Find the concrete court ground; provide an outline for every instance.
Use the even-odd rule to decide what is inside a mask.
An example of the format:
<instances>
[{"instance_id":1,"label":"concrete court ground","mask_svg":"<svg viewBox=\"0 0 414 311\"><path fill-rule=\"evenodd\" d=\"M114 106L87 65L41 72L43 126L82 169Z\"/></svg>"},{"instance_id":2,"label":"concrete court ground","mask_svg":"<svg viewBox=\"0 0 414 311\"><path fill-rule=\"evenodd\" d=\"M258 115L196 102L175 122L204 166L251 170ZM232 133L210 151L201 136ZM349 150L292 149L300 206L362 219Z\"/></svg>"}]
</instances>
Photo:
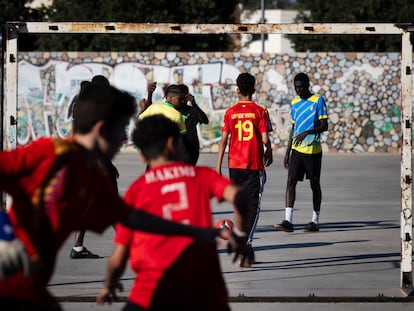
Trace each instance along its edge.
<instances>
[{"instance_id":1,"label":"concrete court ground","mask_svg":"<svg viewBox=\"0 0 414 311\"><path fill-rule=\"evenodd\" d=\"M273 165L266 170L268 178L262 201L262 210L254 242L254 246L257 262L252 269L242 269L231 262L231 257L220 250L223 271L228 287L232 310L253 310L257 311L278 310L390 310L394 308L401 310L413 310L414 299L409 297L400 288L400 182L400 154L324 154L321 182L323 193L320 233L304 233L302 229L310 220L312 207L311 203L312 197L308 182L298 183L294 217L295 233L278 232L273 229L273 224L281 221L284 216L284 194L286 171L282 165L283 155L275 154ZM120 310L122 303L117 303L110 306L97 306L93 302L102 285L106 261L112 250L113 229L109 228L102 236L87 232L85 246L102 256L102 259L71 260L69 254L73 241L72 236L61 250L57 267L49 288L63 303L65 310ZM133 179L145 169L136 152L131 150L121 152L114 161L120 172L119 186L122 193ZM231 206L227 204L218 204L213 200L214 219L231 218ZM122 279L126 292L119 294L124 300L133 280L133 272L127 271ZM202 154L199 164L215 167L216 154ZM223 172L227 175L227 167L223 167Z\"/></svg>"}]
</instances>

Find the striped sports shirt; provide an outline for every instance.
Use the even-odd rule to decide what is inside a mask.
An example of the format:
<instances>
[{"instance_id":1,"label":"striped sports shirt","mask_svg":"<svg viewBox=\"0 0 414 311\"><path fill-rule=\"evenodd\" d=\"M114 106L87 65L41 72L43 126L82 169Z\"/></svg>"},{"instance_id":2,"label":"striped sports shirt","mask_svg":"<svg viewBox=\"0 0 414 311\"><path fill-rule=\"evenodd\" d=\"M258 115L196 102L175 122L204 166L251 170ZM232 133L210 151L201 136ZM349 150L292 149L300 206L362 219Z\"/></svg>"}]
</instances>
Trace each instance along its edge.
<instances>
[{"instance_id":1,"label":"striped sports shirt","mask_svg":"<svg viewBox=\"0 0 414 311\"><path fill-rule=\"evenodd\" d=\"M316 154L322 152L320 141L320 133L307 135L300 145L295 145L294 138L305 131L311 130L320 125L320 120L324 119L328 119L328 115L325 100L321 95L313 94L307 99L303 99L297 96L291 101L291 121L294 126L293 140L292 149L296 150L299 152L307 154Z\"/></svg>"}]
</instances>

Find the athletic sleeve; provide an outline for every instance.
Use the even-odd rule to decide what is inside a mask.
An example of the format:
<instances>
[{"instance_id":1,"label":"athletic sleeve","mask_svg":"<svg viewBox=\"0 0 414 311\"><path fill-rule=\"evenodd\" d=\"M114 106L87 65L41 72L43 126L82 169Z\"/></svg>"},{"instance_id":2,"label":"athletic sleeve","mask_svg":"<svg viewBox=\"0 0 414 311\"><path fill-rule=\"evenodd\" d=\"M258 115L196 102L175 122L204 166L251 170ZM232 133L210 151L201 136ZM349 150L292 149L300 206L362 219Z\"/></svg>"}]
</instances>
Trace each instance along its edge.
<instances>
[{"instance_id":1,"label":"athletic sleeve","mask_svg":"<svg viewBox=\"0 0 414 311\"><path fill-rule=\"evenodd\" d=\"M230 129L231 124L228 119L229 114L229 110L226 110L225 114L224 115L222 127L222 132L230 133L231 131L231 127Z\"/></svg>"},{"instance_id":2,"label":"athletic sleeve","mask_svg":"<svg viewBox=\"0 0 414 311\"><path fill-rule=\"evenodd\" d=\"M266 111L266 109L261 107L262 109L260 110L262 110L260 114L261 116L259 124L259 129L261 133L267 133L268 131L268 125L269 121L268 119L268 115Z\"/></svg>"},{"instance_id":3,"label":"athletic sleeve","mask_svg":"<svg viewBox=\"0 0 414 311\"><path fill-rule=\"evenodd\" d=\"M328 119L328 109L326 108L326 104L325 99L321 96L320 95L318 102L318 118L319 120Z\"/></svg>"},{"instance_id":4,"label":"athletic sleeve","mask_svg":"<svg viewBox=\"0 0 414 311\"><path fill-rule=\"evenodd\" d=\"M320 95L318 102L318 118L319 120L324 119L328 119L328 115L327 110L325 99L321 96Z\"/></svg>"},{"instance_id":5,"label":"athletic sleeve","mask_svg":"<svg viewBox=\"0 0 414 311\"><path fill-rule=\"evenodd\" d=\"M215 171L208 167L197 167L200 173L196 172L202 176L202 180L206 182L204 183L209 186L211 195L215 197L218 201L222 201L224 189L230 184L233 182L228 178L224 176L217 174L216 171Z\"/></svg>"},{"instance_id":6,"label":"athletic sleeve","mask_svg":"<svg viewBox=\"0 0 414 311\"><path fill-rule=\"evenodd\" d=\"M38 169L39 165L47 167L51 164L54 158L51 154L54 154L54 147L50 140L51 139L42 138L23 147L18 147L13 150L0 152L0 188L8 192L16 185L18 179L24 178L24 176L30 176L35 169ZM33 183L36 183L41 176L31 176L31 178L36 179Z\"/></svg>"}]
</instances>

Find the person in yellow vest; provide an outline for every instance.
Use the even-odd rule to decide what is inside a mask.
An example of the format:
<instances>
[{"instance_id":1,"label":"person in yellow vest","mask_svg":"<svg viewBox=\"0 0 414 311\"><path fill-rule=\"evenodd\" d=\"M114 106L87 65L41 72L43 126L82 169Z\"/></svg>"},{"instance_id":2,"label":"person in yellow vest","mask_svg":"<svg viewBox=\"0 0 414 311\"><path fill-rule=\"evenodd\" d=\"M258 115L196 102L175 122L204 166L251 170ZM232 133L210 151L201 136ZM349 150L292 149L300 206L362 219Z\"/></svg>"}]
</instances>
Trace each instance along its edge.
<instances>
[{"instance_id":1,"label":"person in yellow vest","mask_svg":"<svg viewBox=\"0 0 414 311\"><path fill-rule=\"evenodd\" d=\"M185 122L184 117L181 112L176 109L185 99L185 95L182 89L179 85L173 84L168 86L165 90L165 101L158 103L151 103L144 111L140 113L138 117L138 121L150 116L161 115L169 119L178 125L181 134L180 138L176 140L176 147L175 145L176 154L175 159L188 163L191 163L191 156L189 152L190 148L187 136L187 130Z\"/></svg>"},{"instance_id":2,"label":"person in yellow vest","mask_svg":"<svg viewBox=\"0 0 414 311\"><path fill-rule=\"evenodd\" d=\"M181 134L185 134L187 130L182 114L176 109L181 103L184 99L184 95L181 88L177 85L173 84L167 87L165 91L165 99L163 102L150 104L138 117L138 120L144 119L146 117L160 114L171 120L177 124L179 128Z\"/></svg>"}]
</instances>

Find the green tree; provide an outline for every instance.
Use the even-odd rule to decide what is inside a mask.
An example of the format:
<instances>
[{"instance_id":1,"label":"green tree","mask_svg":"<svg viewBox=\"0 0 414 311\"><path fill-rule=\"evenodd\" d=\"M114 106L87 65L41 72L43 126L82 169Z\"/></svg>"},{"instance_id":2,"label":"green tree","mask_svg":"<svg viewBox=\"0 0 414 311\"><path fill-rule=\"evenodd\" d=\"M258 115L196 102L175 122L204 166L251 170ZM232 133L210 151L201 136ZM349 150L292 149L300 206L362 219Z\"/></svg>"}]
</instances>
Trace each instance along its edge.
<instances>
[{"instance_id":1,"label":"green tree","mask_svg":"<svg viewBox=\"0 0 414 311\"><path fill-rule=\"evenodd\" d=\"M337 23L335 22L358 23L368 22L371 23L402 23L413 22L414 18L414 2L411 0L395 0L391 1L387 0L351 0L347 1L339 0L297 0L300 11L296 18L295 22L306 23ZM326 51L333 52L337 51L348 52L356 51L365 52L395 52L400 51L400 37L391 35L304 35L289 35L288 37L293 44L295 50L299 52L304 51Z\"/></svg>"},{"instance_id":2,"label":"green tree","mask_svg":"<svg viewBox=\"0 0 414 311\"><path fill-rule=\"evenodd\" d=\"M22 21L41 21L44 13L44 7L37 9L33 9L28 6L33 0L0 0L0 24L3 25L7 22ZM32 50L34 47L36 39L34 36L24 36L23 40L19 40L19 50Z\"/></svg>"},{"instance_id":3,"label":"green tree","mask_svg":"<svg viewBox=\"0 0 414 311\"><path fill-rule=\"evenodd\" d=\"M49 21L58 21L119 22L150 23L233 23L237 21L236 13L238 0L174 0L154 0L150 1L136 0L103 0L99 1L91 0L53 0ZM206 35L109 35L102 34L97 35L44 35L38 42L38 50L66 50L89 51L198 51L233 50L233 36L228 34Z\"/></svg>"}]
</instances>

